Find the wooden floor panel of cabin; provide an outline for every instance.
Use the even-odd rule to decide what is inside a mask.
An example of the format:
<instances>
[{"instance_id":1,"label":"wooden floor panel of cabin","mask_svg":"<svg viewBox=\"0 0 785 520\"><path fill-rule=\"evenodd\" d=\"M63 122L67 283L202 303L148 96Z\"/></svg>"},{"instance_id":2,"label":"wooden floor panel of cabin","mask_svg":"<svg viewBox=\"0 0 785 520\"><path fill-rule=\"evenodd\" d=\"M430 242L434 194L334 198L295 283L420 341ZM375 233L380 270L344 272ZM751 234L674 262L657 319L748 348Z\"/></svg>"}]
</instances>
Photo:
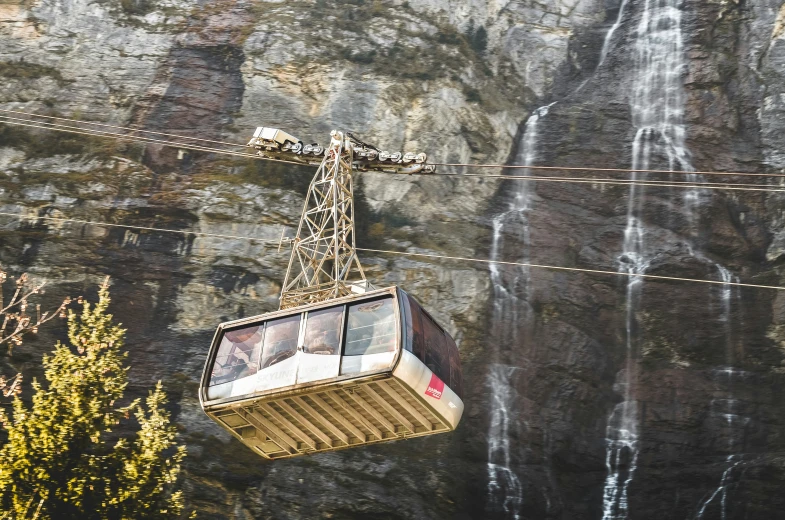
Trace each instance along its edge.
<instances>
[{"instance_id":1,"label":"wooden floor panel of cabin","mask_svg":"<svg viewBox=\"0 0 785 520\"><path fill-rule=\"evenodd\" d=\"M349 386L338 386L311 393L275 399L261 399L241 407L224 410L213 414L244 443L266 458L276 459L340 449L348 447L441 433L450 430L449 425L437 417L404 385L392 378Z\"/></svg>"}]
</instances>

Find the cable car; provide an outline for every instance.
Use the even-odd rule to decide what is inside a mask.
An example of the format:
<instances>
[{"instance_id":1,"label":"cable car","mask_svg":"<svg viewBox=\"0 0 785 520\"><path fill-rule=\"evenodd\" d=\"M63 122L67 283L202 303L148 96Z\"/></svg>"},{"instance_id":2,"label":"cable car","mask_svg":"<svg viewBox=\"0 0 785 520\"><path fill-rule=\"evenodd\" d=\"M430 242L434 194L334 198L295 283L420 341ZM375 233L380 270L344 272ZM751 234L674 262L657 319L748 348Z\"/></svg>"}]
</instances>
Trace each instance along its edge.
<instances>
[{"instance_id":1,"label":"cable car","mask_svg":"<svg viewBox=\"0 0 785 520\"><path fill-rule=\"evenodd\" d=\"M398 287L389 287L223 323L216 330L201 382L200 399L204 412L256 453L268 459L278 459L452 431L457 427L463 413L461 368L457 346L449 334L411 297Z\"/></svg>"}]
</instances>

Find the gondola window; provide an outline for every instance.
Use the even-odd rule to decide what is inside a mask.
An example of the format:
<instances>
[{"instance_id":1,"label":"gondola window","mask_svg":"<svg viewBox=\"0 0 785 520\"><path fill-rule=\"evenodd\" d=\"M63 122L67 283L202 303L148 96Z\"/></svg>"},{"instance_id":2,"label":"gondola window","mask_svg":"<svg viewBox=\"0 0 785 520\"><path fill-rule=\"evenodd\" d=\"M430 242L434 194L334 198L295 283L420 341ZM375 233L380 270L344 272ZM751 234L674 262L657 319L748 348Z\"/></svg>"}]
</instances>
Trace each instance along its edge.
<instances>
[{"instance_id":1,"label":"gondola window","mask_svg":"<svg viewBox=\"0 0 785 520\"><path fill-rule=\"evenodd\" d=\"M296 352L300 323L300 314L296 315L269 321L266 328L264 346L262 353L261 368L267 368L293 356Z\"/></svg>"},{"instance_id":2,"label":"gondola window","mask_svg":"<svg viewBox=\"0 0 785 520\"><path fill-rule=\"evenodd\" d=\"M262 341L263 327L259 325L228 331L224 334L217 354L211 377L210 386L233 381L256 373L258 369L259 354Z\"/></svg>"},{"instance_id":3,"label":"gondola window","mask_svg":"<svg viewBox=\"0 0 785 520\"><path fill-rule=\"evenodd\" d=\"M396 347L397 334L393 300L390 298L359 303L349 306L347 333L344 356L355 356L375 354L394 351Z\"/></svg>"},{"instance_id":4,"label":"gondola window","mask_svg":"<svg viewBox=\"0 0 785 520\"><path fill-rule=\"evenodd\" d=\"M340 334L344 310L343 306L309 312L307 318L306 331L304 345L304 352L312 354L335 355L340 354Z\"/></svg>"},{"instance_id":5,"label":"gondola window","mask_svg":"<svg viewBox=\"0 0 785 520\"><path fill-rule=\"evenodd\" d=\"M423 362L438 378L449 384L450 380L450 372L449 357L447 341L442 330L427 314L423 314L423 324L425 341L426 347Z\"/></svg>"}]
</instances>

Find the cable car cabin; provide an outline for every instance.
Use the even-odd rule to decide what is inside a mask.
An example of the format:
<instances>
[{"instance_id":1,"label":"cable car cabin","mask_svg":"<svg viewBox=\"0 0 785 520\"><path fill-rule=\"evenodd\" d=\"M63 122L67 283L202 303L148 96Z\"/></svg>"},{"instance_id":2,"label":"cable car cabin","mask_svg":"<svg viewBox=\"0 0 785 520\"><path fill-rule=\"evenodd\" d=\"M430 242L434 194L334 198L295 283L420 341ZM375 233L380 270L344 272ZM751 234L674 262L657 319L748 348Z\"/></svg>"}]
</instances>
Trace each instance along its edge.
<instances>
[{"instance_id":1,"label":"cable car cabin","mask_svg":"<svg viewBox=\"0 0 785 520\"><path fill-rule=\"evenodd\" d=\"M450 431L456 428L463 412L461 367L456 343L415 300L399 289L392 287L220 324L215 335L202 379L200 399L206 414L253 450L269 460Z\"/></svg>"}]
</instances>

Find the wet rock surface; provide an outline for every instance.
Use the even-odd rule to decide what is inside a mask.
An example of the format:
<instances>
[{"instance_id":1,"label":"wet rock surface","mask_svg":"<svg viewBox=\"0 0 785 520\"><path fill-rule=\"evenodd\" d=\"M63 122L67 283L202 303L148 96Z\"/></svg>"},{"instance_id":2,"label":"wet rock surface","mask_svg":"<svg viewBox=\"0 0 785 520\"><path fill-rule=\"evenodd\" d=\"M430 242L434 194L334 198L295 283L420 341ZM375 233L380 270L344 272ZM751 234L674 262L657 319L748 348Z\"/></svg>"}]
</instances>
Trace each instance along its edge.
<instances>
[{"instance_id":1,"label":"wet rock surface","mask_svg":"<svg viewBox=\"0 0 785 520\"><path fill-rule=\"evenodd\" d=\"M784 475L785 294L758 289L643 279L631 308L629 279L605 275L514 268L365 254L362 261L375 285L399 284L422 301L460 343L467 390L465 419L454 434L272 463L256 458L201 414L196 391L207 347L217 322L274 310L288 256L276 247L282 228L293 235L312 170L192 152L0 125L0 262L4 268L50 279L48 301L66 295L91 294L104 275L112 276L115 311L129 331L132 395L142 395L157 379L164 379L183 442L189 446L184 489L201 518L779 518ZM243 144L256 125L279 126L307 140L324 142L333 127L349 130L385 148L425 151L436 161L630 168L637 129L633 106L641 21L646 12L643 0L492 3L437 0L398 2L202 2L133 0L0 2L0 108L35 111ZM618 271L638 261L625 249L630 187L617 185L501 182L473 177L399 178L365 173L358 178L358 240L362 246ZM660 22L667 30L678 12L684 67L672 72L681 86L685 147L696 170L785 174L785 8L780 0L659 2L649 5L673 7ZM646 274L782 285L785 226L782 194L700 189L688 200L683 189L648 187L636 195L645 238ZM62 332L53 328L2 362L2 370L35 373L41 355ZM609 467L609 460L623 403L636 435ZM172 229L180 234L33 218L47 216ZM615 471L626 484L627 512L619 509L611 478ZM528 124L533 110L555 102L537 122L536 140ZM773 184L780 179L733 176L726 180ZM669 167L667 155L652 153L651 167Z\"/></svg>"}]
</instances>

